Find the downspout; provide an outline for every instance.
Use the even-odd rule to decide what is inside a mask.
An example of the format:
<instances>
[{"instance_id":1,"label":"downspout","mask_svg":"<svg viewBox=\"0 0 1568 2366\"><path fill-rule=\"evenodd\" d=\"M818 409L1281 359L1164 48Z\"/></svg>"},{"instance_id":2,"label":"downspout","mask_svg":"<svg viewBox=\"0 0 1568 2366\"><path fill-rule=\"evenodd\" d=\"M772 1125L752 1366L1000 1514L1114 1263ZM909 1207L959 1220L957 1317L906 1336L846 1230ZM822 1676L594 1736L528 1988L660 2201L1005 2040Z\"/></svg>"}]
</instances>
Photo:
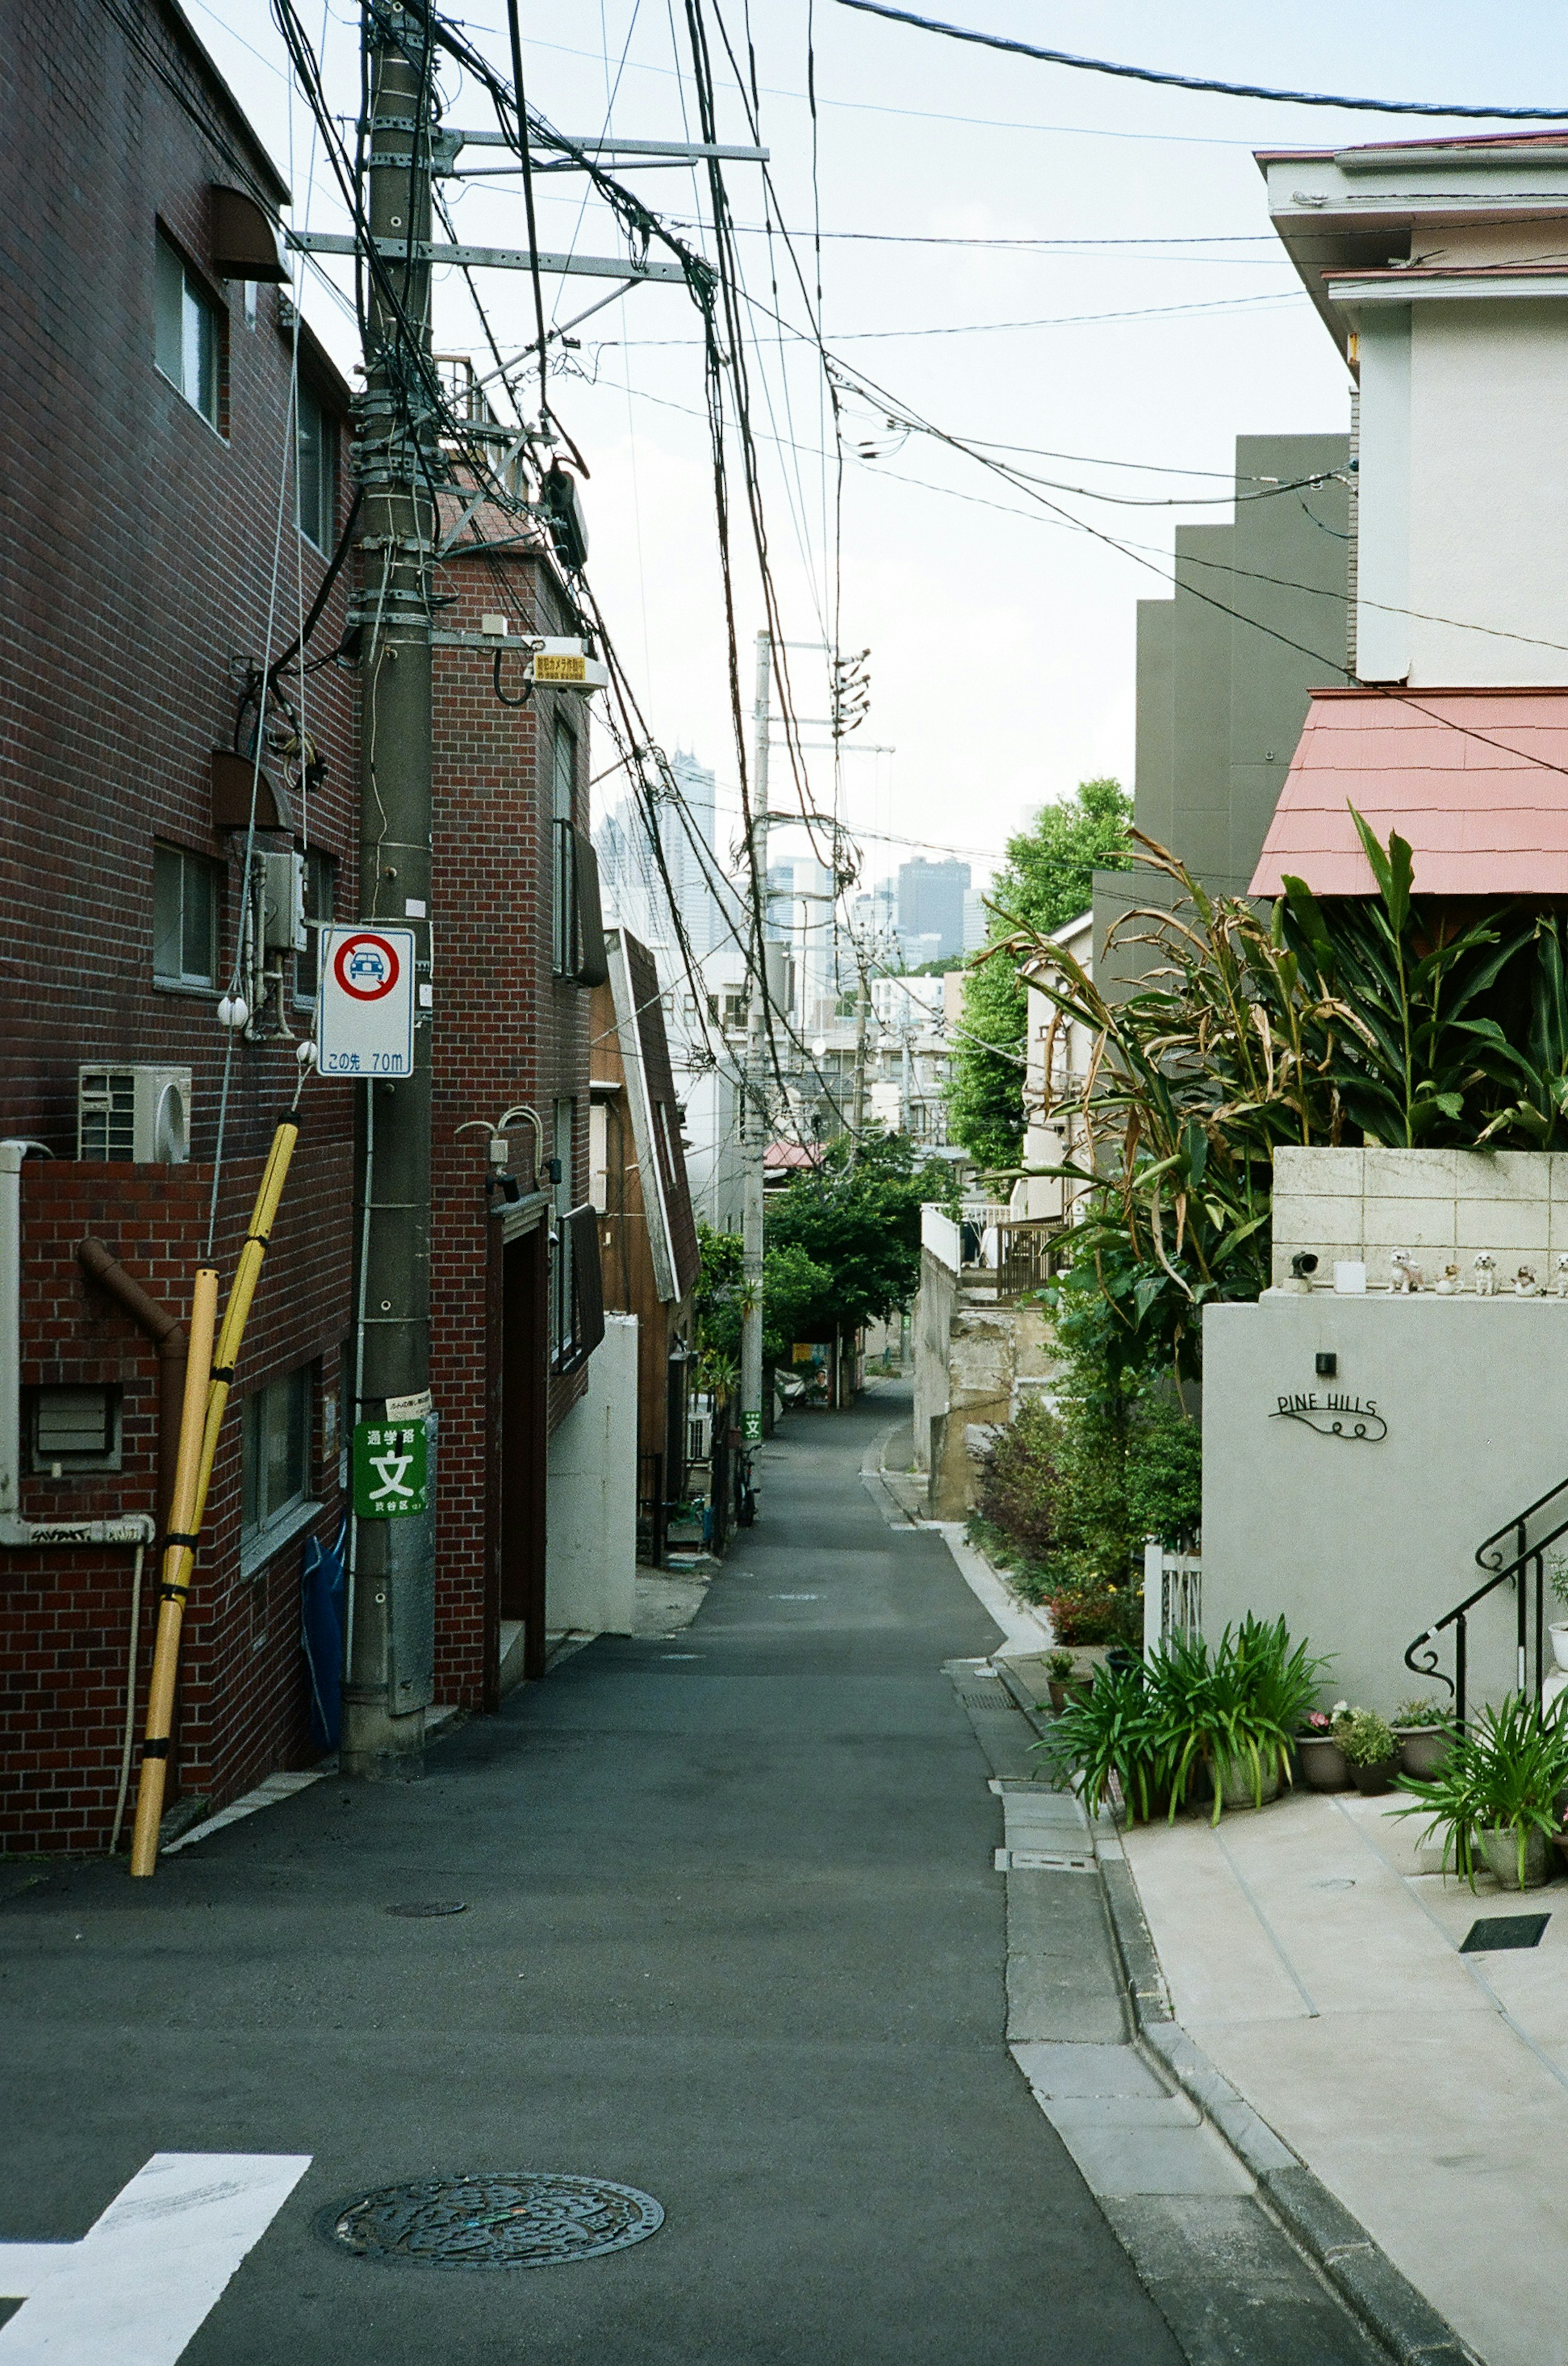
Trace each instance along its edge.
<instances>
[{"instance_id":1,"label":"downspout","mask_svg":"<svg viewBox=\"0 0 1568 2366\"><path fill-rule=\"evenodd\" d=\"M161 1532L168 1528L173 1494L186 1359L186 1335L179 1315L151 1298L101 1241L88 1237L78 1245L77 1257L82 1268L117 1301L157 1347L160 1368L160 1392L157 1453L158 1522Z\"/></svg>"},{"instance_id":2,"label":"downspout","mask_svg":"<svg viewBox=\"0 0 1568 2366\"><path fill-rule=\"evenodd\" d=\"M151 1542L157 1531L150 1515L142 1514L79 1521L34 1522L20 1515L21 1221L21 1170L28 1153L45 1146L24 1138L0 1139L0 1547L69 1547L86 1543L136 1547Z\"/></svg>"}]
</instances>

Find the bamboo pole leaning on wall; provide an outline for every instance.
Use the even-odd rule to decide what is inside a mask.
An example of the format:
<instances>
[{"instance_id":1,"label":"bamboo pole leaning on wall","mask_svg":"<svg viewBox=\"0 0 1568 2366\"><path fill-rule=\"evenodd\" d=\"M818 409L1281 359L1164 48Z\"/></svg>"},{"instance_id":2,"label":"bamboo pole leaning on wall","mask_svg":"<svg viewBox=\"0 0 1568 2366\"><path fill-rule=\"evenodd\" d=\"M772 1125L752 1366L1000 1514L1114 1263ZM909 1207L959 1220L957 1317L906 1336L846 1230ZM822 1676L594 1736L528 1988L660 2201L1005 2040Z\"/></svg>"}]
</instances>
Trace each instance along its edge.
<instances>
[{"instance_id":1,"label":"bamboo pole leaning on wall","mask_svg":"<svg viewBox=\"0 0 1568 2366\"><path fill-rule=\"evenodd\" d=\"M241 1346L299 1129L292 1114L276 1127L230 1295L215 1355L212 1346L218 1276L203 1268L196 1276L174 1513L164 1555L159 1619L139 1784L130 1868L133 1876L150 1877L156 1868L183 1617L223 1419Z\"/></svg>"}]
</instances>

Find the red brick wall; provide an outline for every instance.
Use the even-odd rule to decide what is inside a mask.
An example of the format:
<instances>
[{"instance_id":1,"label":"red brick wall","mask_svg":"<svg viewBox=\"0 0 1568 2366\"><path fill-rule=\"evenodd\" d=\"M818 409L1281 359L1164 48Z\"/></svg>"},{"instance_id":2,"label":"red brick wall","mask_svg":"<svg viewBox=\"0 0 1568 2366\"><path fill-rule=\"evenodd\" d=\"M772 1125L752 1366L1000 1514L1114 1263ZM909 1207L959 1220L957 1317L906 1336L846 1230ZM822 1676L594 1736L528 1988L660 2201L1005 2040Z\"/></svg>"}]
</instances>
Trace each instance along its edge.
<instances>
[{"instance_id":1,"label":"red brick wall","mask_svg":"<svg viewBox=\"0 0 1568 2366\"><path fill-rule=\"evenodd\" d=\"M435 991L432 1255L432 1390L442 1420L437 1541L437 1696L476 1707L484 1685L486 1472L496 1444L486 1392L489 1328L498 1303L487 1291L487 1135L456 1130L472 1118L493 1121L518 1101L536 1108L545 1128L544 1157L554 1155L550 1132L554 1098L575 1095L578 1103L574 1205L587 1200L588 989L553 978L549 851L555 693L514 710L496 700L491 659L481 650L439 650L436 656L433 894ZM447 563L441 589L459 603L442 612L445 628L476 630L483 613L510 613L514 632L539 613L541 632L569 631L548 561L465 554ZM577 820L587 827L588 703L574 696L566 708L578 739ZM551 1428L587 1386L582 1372L550 1384ZM523 1122L510 1131L512 1172L532 1177L532 1131ZM504 660L503 685L517 697L521 672L515 657Z\"/></svg>"},{"instance_id":2,"label":"red brick wall","mask_svg":"<svg viewBox=\"0 0 1568 2366\"><path fill-rule=\"evenodd\" d=\"M154 231L161 219L199 268L207 254L208 184L265 181L266 165L158 0L132 0L137 40L95 0L0 12L0 72L7 109L0 261L8 295L0 389L14 465L0 474L0 562L6 577L6 632L0 639L0 903L6 913L5 1024L0 1029L0 1132L39 1137L55 1155L26 1168L26 1380L125 1380L127 1469L115 1479L27 1480L23 1505L35 1517L151 1506L155 1359L130 1325L83 1283L73 1252L83 1233L97 1232L156 1294L185 1301L204 1245L223 1057L215 996L155 989L151 977L152 843L163 838L228 865L219 971L231 956L240 868L234 847L210 826L209 753L232 742L240 673L268 648L275 549L281 549L270 646L276 652L321 580L325 560L277 518L293 355L271 287L248 324L241 286L212 283L226 317L225 435L217 433L153 367ZM103 1844L118 1766L130 1555L0 1550L0 1678L9 1689L0 1747L0 1850ZM297 1543L253 1585L238 1579L238 1405L216 1476L189 1622L177 1780L223 1800L304 1748L304 1677L297 1639ZM349 1094L319 1083L306 1096L307 1127L242 1359L238 1391L326 1354L332 1387L350 1303L353 1110ZM76 1064L95 1059L191 1065L194 1166L142 1169L74 1165ZM218 1263L227 1288L263 1150L297 1076L291 1045L235 1047L219 1198ZM305 719L329 762L308 835L339 856L339 911L353 910L354 681L330 667L310 678ZM346 586L339 584L312 648L330 651L346 624Z\"/></svg>"}]
</instances>

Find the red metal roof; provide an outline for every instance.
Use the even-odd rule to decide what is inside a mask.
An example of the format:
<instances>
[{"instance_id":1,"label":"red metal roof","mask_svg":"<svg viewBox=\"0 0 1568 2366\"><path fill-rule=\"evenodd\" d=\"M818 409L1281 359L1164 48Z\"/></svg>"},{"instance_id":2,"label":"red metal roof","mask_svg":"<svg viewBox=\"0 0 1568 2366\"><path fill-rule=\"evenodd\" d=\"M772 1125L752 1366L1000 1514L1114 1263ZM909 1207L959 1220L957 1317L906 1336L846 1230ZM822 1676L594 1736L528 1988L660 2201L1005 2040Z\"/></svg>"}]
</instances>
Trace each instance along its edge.
<instances>
[{"instance_id":1,"label":"red metal roof","mask_svg":"<svg viewBox=\"0 0 1568 2366\"><path fill-rule=\"evenodd\" d=\"M1277 896L1283 872L1301 876L1316 894L1370 896L1376 890L1349 809L1354 806L1383 843L1394 828L1412 845L1416 891L1451 896L1568 895L1568 688L1463 690L1327 689L1316 693L1250 886L1252 895Z\"/></svg>"}]
</instances>

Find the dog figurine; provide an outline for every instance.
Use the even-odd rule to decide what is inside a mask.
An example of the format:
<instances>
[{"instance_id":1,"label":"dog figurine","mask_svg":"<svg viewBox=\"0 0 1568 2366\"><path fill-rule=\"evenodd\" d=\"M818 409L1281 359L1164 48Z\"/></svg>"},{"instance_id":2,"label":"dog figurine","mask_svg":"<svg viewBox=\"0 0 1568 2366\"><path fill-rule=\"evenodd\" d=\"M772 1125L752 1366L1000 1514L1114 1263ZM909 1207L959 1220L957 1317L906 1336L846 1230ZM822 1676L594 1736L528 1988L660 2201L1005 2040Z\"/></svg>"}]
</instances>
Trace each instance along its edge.
<instances>
[{"instance_id":1,"label":"dog figurine","mask_svg":"<svg viewBox=\"0 0 1568 2366\"><path fill-rule=\"evenodd\" d=\"M1473 1261L1475 1279L1475 1293L1479 1296L1489 1296L1496 1293L1495 1258L1491 1253L1483 1251L1477 1254Z\"/></svg>"}]
</instances>

